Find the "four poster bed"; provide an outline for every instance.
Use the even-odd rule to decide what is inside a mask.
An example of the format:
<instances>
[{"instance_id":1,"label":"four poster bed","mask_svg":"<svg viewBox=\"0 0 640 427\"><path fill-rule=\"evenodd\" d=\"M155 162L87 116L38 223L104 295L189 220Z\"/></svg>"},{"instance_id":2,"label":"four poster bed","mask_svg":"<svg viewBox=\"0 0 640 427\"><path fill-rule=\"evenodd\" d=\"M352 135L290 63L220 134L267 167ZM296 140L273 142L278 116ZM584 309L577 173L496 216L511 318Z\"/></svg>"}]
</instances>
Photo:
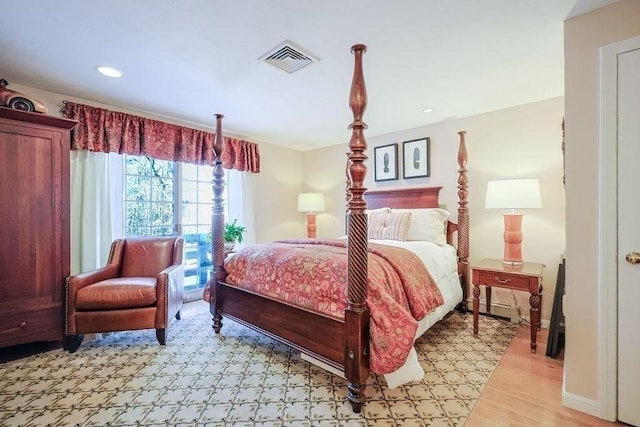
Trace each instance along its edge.
<instances>
[{"instance_id":1,"label":"four poster bed","mask_svg":"<svg viewBox=\"0 0 640 427\"><path fill-rule=\"evenodd\" d=\"M366 172L366 143L363 132L367 125L362 120L367 100L362 68L362 57L367 48L360 43L352 47L355 63L349 102L353 115L347 165L347 237L342 241L316 241L312 239L281 242L247 248L249 255L243 259L240 251L225 262L223 243L224 226L222 148L222 115L216 115L217 122L213 179L214 203L212 218L212 244L213 272L210 282L210 311L213 316L213 327L216 333L221 332L223 316L238 322L295 348L304 355L343 373L348 383L348 398L355 412L360 412L365 400L365 386L370 370L381 373L398 368L406 362L388 365L388 357L377 352L397 337L379 336L379 329L408 330L411 335L398 340L408 342L412 351L414 338L458 304L463 308L466 297L469 248L465 132L459 132L460 142L458 154L458 224L445 220L440 222L447 244L439 245L453 252L452 268L456 290L451 292L425 291L414 283L424 281L424 289L441 287L423 265L409 268L411 257L419 259L404 249L397 249L402 243L379 241L375 244L368 244L368 214L379 219L371 210L381 208L387 214L404 220L414 214L390 213L397 208L415 212L439 211L438 193L441 187L414 188L367 192L363 185ZM420 306L420 318L388 299L386 285L377 284L376 276L409 276L400 286L424 298L424 304L404 301L404 306ZM276 253L285 246L301 251L303 258L296 258L285 251L283 258L297 260L298 270L277 273L252 263L255 258L264 257L271 263L281 265ZM338 298L329 296L322 302L307 301L307 293L319 287L320 281L337 291ZM259 281L259 276L278 276L273 283L262 283L253 288L247 285L251 280ZM333 257L319 260L307 256L320 257L320 247L326 247ZM411 299L396 289L388 292L404 300ZM452 244L457 231L457 255ZM294 295L296 289L300 289L304 296ZM389 260L397 253L399 261ZM381 313L390 305L390 313ZM340 263L342 270L332 269ZM412 327L403 328L404 321ZM416 246L420 242L405 242ZM316 275L322 269L323 275Z\"/></svg>"}]
</instances>

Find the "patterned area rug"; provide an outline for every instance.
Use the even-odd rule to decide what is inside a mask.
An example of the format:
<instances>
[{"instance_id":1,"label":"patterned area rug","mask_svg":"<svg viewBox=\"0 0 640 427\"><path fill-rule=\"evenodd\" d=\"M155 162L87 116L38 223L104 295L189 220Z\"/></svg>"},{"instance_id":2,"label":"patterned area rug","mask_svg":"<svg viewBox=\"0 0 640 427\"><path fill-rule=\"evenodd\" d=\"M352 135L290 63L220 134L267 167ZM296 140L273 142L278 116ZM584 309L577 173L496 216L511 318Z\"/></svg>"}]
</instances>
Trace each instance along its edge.
<instances>
[{"instance_id":1,"label":"patterned area rug","mask_svg":"<svg viewBox=\"0 0 640 427\"><path fill-rule=\"evenodd\" d=\"M517 330L517 325L481 316L480 335L477 339L472 336L472 315L454 313L436 325L417 341L418 357L427 374L422 382L409 384L392 390L386 387L382 377L371 375L367 389L368 400L361 414L354 414L346 400L346 381L308 363L292 349L227 319L219 336L212 332L210 314L203 313L174 322L170 328L167 347L158 346L154 330L123 332L83 344L75 355L55 350L0 365L0 426L308 426L461 426Z\"/></svg>"}]
</instances>

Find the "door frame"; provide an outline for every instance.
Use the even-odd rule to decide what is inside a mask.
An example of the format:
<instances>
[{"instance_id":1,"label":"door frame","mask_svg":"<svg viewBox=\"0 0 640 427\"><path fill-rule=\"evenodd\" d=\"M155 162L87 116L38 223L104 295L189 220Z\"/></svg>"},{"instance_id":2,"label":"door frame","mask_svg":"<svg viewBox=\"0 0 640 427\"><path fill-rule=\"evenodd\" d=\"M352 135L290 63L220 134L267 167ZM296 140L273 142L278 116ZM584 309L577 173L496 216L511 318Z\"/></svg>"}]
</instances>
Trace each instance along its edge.
<instances>
[{"instance_id":1,"label":"door frame","mask_svg":"<svg viewBox=\"0 0 640 427\"><path fill-rule=\"evenodd\" d=\"M598 348L598 384L599 417L614 422L617 418L617 317L618 313L617 298L618 267L617 238L618 229L617 212L617 167L618 163L617 148L617 62L618 55L640 48L640 37L634 37L629 39L600 47L600 118L599 141L599 195L598 199L599 229L598 233L599 245L598 262L600 274L598 280L598 340L601 344ZM616 286L607 286L612 283Z\"/></svg>"}]
</instances>

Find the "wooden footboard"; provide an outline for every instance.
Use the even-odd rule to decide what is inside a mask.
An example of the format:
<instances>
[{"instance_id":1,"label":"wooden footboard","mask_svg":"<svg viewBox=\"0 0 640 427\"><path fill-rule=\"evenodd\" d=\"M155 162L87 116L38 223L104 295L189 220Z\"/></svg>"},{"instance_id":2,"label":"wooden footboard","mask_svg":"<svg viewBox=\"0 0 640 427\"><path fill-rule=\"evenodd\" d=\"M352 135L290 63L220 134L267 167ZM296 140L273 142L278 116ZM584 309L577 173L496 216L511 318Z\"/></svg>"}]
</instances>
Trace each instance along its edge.
<instances>
[{"instance_id":1,"label":"wooden footboard","mask_svg":"<svg viewBox=\"0 0 640 427\"><path fill-rule=\"evenodd\" d=\"M295 307L273 299L233 286L219 282L212 296L216 303L216 312L282 342L323 362L339 370L343 370L344 346L344 322L321 314ZM218 324L214 331L219 334L222 324Z\"/></svg>"},{"instance_id":2,"label":"wooden footboard","mask_svg":"<svg viewBox=\"0 0 640 427\"><path fill-rule=\"evenodd\" d=\"M216 137L214 143L213 181L214 203L212 218L212 256L213 272L208 285L210 289L210 311L213 317L213 328L217 334L221 331L224 316L265 334L317 359L344 373L348 383L348 398L355 412L360 412L365 401L365 386L369 373L369 309L367 305L367 222L364 180L366 175L366 144L364 133L366 126L362 118L368 101L362 68L362 57L366 50L365 45L357 44L351 48L354 58L354 70L349 102L353 115L347 165L347 233L348 237L347 254L347 306L343 320L339 320L260 295L225 283L223 239L224 227L223 187L224 183L224 171L222 167L222 115L216 115ZM458 233L458 248L465 256L460 258L459 269L461 276L467 277L468 239L468 216L466 208L466 151L464 147L464 133L461 133L461 150L458 161L460 166L458 184L460 207L458 211L459 226L450 225L447 230ZM394 192L370 192L366 194L374 208L381 201L393 197L399 200L387 206L415 208L420 207L437 207L439 186L426 189L405 189ZM406 205L401 204L407 199L414 199ZM466 296L466 281L463 288Z\"/></svg>"}]
</instances>

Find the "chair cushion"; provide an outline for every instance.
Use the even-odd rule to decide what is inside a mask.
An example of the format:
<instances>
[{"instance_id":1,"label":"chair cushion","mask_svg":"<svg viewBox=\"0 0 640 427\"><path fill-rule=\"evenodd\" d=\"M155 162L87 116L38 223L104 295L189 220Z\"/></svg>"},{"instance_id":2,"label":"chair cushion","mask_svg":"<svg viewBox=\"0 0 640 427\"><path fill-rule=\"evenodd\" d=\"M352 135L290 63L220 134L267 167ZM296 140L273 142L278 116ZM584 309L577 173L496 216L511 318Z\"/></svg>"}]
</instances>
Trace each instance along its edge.
<instances>
[{"instance_id":1,"label":"chair cushion","mask_svg":"<svg viewBox=\"0 0 640 427\"><path fill-rule=\"evenodd\" d=\"M75 305L77 310L104 310L148 307L156 304L156 278L150 277L126 277L105 280L85 287L79 290L76 294L76 298Z\"/></svg>"}]
</instances>

